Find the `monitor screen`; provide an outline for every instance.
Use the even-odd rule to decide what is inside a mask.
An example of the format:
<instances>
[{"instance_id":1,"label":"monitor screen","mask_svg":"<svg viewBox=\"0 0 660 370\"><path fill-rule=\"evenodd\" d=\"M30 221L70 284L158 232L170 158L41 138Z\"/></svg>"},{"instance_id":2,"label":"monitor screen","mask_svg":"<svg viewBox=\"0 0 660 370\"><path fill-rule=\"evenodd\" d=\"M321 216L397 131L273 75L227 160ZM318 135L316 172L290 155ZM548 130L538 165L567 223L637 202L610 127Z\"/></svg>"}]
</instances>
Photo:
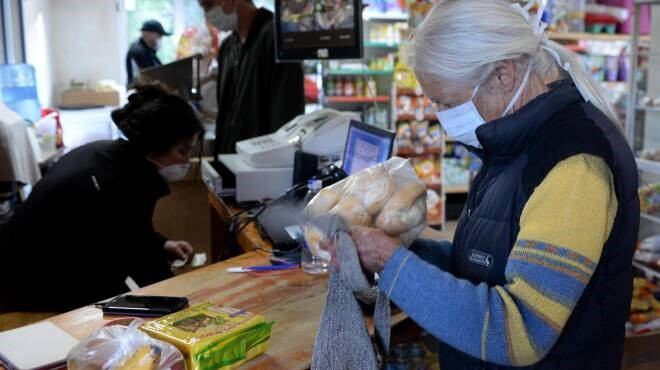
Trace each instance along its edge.
<instances>
[{"instance_id":1,"label":"monitor screen","mask_svg":"<svg viewBox=\"0 0 660 370\"><path fill-rule=\"evenodd\" d=\"M362 0L275 0L275 9L276 54L278 60L289 61L312 59L359 59L362 55L362 27L361 20Z\"/></svg>"},{"instance_id":2,"label":"monitor screen","mask_svg":"<svg viewBox=\"0 0 660 370\"><path fill-rule=\"evenodd\" d=\"M351 121L348 133L342 168L349 176L359 171L383 162L390 158L395 137L395 133L355 121Z\"/></svg>"}]
</instances>

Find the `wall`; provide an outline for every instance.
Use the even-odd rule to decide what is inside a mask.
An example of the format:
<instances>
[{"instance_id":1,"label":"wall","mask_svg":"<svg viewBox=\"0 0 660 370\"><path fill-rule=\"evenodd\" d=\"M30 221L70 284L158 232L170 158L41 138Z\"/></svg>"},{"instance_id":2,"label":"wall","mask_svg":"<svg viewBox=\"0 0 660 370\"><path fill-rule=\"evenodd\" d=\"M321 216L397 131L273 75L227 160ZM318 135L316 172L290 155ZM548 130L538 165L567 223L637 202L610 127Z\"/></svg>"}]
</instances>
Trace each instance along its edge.
<instances>
[{"instance_id":1,"label":"wall","mask_svg":"<svg viewBox=\"0 0 660 370\"><path fill-rule=\"evenodd\" d=\"M123 0L24 0L24 17L26 32L26 51L28 63L34 65L37 72L38 91L42 106L51 106L57 104L59 93L70 85L71 80L86 82L93 82L103 79L113 79L121 84L125 83L124 57L126 50L125 41L125 15L120 11Z\"/></svg>"},{"instance_id":2,"label":"wall","mask_svg":"<svg viewBox=\"0 0 660 370\"><path fill-rule=\"evenodd\" d=\"M61 91L68 87L71 80L86 82L93 82L103 79L111 79L121 83L124 79L124 56L122 52L121 39L124 31L121 26L121 15L119 11L119 1L113 0L51 0L52 23L51 21L54 76L53 86L56 96Z\"/></svg>"},{"instance_id":3,"label":"wall","mask_svg":"<svg viewBox=\"0 0 660 370\"><path fill-rule=\"evenodd\" d=\"M35 67L37 83L38 93L42 106L53 106L53 67L51 25L52 21L51 0L24 0L23 4L24 8L24 20L26 44L26 52L27 62Z\"/></svg>"}]
</instances>

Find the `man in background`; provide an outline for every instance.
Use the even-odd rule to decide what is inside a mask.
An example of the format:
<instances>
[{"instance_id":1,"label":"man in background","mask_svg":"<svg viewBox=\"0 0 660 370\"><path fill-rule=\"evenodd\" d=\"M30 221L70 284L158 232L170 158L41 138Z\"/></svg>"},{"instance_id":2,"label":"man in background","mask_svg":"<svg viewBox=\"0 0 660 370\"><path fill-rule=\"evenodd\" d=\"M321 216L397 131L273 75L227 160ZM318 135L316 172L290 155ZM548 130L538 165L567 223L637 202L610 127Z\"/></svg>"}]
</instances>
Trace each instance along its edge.
<instances>
[{"instance_id":1,"label":"man in background","mask_svg":"<svg viewBox=\"0 0 660 370\"><path fill-rule=\"evenodd\" d=\"M140 70L148 68L162 65L161 61L157 57L156 53L160 46L162 36L169 36L172 34L164 31L162 24L156 20L149 20L144 22L141 31L141 37L130 46L126 57L127 83L129 87L138 74Z\"/></svg>"},{"instance_id":2,"label":"man in background","mask_svg":"<svg viewBox=\"0 0 660 370\"><path fill-rule=\"evenodd\" d=\"M263 8L258 8L249 0L199 0L207 21L219 30L233 32L221 44L218 57L218 113L216 121L216 154L235 153L235 143L239 141L272 133L298 115L304 113L304 88L302 67L300 63L276 63L274 47L273 13Z\"/></svg>"}]
</instances>

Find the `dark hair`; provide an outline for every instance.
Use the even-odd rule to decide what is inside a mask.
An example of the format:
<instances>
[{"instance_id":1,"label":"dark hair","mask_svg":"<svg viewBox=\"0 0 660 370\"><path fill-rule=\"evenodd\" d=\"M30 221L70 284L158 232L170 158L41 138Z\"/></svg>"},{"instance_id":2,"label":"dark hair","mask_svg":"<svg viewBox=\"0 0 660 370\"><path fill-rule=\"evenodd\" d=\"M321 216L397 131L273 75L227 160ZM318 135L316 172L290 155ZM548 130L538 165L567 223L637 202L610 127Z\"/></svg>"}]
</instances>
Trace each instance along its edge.
<instances>
[{"instance_id":1,"label":"dark hair","mask_svg":"<svg viewBox=\"0 0 660 370\"><path fill-rule=\"evenodd\" d=\"M202 134L204 129L194 110L184 99L169 91L162 84L152 83L139 83L134 86L135 92L129 96L128 103L124 107L114 110L111 114L112 119L120 130L133 146L145 154L152 153L165 153L181 142Z\"/></svg>"}]
</instances>

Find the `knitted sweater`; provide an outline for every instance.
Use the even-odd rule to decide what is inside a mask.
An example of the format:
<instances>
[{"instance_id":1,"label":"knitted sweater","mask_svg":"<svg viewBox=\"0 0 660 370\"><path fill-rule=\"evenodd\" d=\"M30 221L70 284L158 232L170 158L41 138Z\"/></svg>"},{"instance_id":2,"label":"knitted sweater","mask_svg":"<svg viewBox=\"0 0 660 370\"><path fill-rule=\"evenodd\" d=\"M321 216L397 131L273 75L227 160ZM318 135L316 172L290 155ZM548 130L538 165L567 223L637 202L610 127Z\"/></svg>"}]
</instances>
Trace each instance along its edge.
<instances>
[{"instance_id":1,"label":"knitted sweater","mask_svg":"<svg viewBox=\"0 0 660 370\"><path fill-rule=\"evenodd\" d=\"M520 232L508 260L505 273L507 283L502 286L475 285L466 280L462 280L425 262L406 249L400 247L387 263L380 279L379 288L414 320L437 338L459 350L488 362L510 366L525 366L538 362L549 352L561 333L599 261L603 247L611 231L618 206L615 194L611 171L602 159L581 153L557 164L535 190L525 205L520 221Z\"/></svg>"}]
</instances>

